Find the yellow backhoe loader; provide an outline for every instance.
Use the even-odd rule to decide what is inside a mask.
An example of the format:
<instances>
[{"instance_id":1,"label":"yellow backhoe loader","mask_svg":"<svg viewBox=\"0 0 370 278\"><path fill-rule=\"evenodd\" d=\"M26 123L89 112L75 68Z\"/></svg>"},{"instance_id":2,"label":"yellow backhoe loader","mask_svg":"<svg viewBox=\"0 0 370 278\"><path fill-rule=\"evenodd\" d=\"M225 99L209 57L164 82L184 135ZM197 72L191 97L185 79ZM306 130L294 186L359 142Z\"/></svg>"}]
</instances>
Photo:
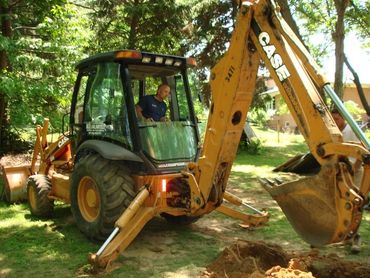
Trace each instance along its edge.
<instances>
[{"instance_id":1,"label":"yellow backhoe loader","mask_svg":"<svg viewBox=\"0 0 370 278\"><path fill-rule=\"evenodd\" d=\"M199 137L188 77L193 60L180 57L128 50L105 53L85 59L77 65L78 75L73 94L68 131L54 143L49 144L46 139L48 122L37 128L37 138L32 164L17 172L7 168L5 173L14 173L6 180L11 191L27 178L27 191L31 212L35 215L44 216L52 214L54 199L69 203L78 228L89 238L106 240L99 250L90 256L90 261L95 267L106 268L128 246L149 220L158 214L175 223L190 223L215 210L240 219L251 225L261 225L268 220L268 213L253 208L255 214L247 214L225 205L229 202L241 206L248 206L242 200L226 191L227 182L255 89L255 83L260 60L264 61L277 85L310 149L310 153L297 157L281 166L278 170L295 173L290 179L261 180L262 184L279 204L296 231L307 242L316 246L338 242L353 236L359 227L370 184L370 170L369 141L346 111L308 52L282 18L274 1L270 0L241 1L235 27L228 51L211 72L212 101L203 146L199 145ZM172 90L168 107L170 122L139 122L135 113L135 103L146 94L153 93L159 83L167 83ZM330 96L363 143L344 143L342 136L319 93ZM363 163L364 173L361 185L354 184L347 157L354 157Z\"/></svg>"}]
</instances>

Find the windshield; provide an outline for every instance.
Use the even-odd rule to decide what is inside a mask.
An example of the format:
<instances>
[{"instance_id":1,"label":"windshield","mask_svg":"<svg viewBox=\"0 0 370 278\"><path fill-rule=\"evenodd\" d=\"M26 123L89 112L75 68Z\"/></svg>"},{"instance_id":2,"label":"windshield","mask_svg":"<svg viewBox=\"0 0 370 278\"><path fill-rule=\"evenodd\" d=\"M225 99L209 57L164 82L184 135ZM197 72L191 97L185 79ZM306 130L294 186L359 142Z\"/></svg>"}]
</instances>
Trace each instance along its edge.
<instances>
[{"instance_id":1,"label":"windshield","mask_svg":"<svg viewBox=\"0 0 370 278\"><path fill-rule=\"evenodd\" d=\"M198 132L192 102L194 96L191 96L185 69L178 68L148 65L129 65L128 67L131 78L131 89L134 99L137 125L139 130L139 136L142 150L147 157L157 163L178 162L194 160L197 154L198 142Z\"/></svg>"},{"instance_id":2,"label":"windshield","mask_svg":"<svg viewBox=\"0 0 370 278\"><path fill-rule=\"evenodd\" d=\"M157 161L189 161L194 159L197 151L197 139L195 130L195 126L188 121L174 121L170 122L143 122L139 124L139 129L143 150L149 157Z\"/></svg>"}]
</instances>

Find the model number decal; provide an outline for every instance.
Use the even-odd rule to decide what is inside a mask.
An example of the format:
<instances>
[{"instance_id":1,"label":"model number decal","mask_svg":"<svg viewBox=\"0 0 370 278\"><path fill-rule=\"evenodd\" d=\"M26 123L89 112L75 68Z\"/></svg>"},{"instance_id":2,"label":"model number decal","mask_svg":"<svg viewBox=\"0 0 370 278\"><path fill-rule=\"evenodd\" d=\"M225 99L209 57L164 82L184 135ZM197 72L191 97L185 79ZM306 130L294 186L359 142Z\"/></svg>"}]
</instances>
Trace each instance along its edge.
<instances>
[{"instance_id":1,"label":"model number decal","mask_svg":"<svg viewBox=\"0 0 370 278\"><path fill-rule=\"evenodd\" d=\"M261 32L258 37L260 43L269 60L276 73L277 74L280 81L284 81L286 79L290 76L290 74L287 68L284 64L281 56L277 53L276 52L276 48L274 45L270 44L270 37L268 33L266 32Z\"/></svg>"},{"instance_id":2,"label":"model number decal","mask_svg":"<svg viewBox=\"0 0 370 278\"><path fill-rule=\"evenodd\" d=\"M227 75L225 79L226 80L229 82L231 81L231 77L233 76L235 69L232 65L231 65L228 71Z\"/></svg>"}]
</instances>

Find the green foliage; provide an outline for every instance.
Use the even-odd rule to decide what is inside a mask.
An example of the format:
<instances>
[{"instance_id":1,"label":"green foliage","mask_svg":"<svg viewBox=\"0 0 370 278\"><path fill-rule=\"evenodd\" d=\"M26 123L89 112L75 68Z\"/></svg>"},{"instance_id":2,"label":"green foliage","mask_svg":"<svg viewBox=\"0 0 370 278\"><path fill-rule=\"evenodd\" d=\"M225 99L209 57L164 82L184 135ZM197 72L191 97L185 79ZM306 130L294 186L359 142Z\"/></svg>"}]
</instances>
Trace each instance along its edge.
<instances>
[{"instance_id":1,"label":"green foliage","mask_svg":"<svg viewBox=\"0 0 370 278\"><path fill-rule=\"evenodd\" d=\"M181 30L185 23L188 7L173 0L147 1L143 0L129 1L116 1L92 1L92 5L96 11L92 15L93 30L97 30L92 38L94 43L90 45L93 51L103 51L120 48L139 49L145 51L169 53L170 54L182 54L180 42L183 40L184 36Z\"/></svg>"},{"instance_id":2,"label":"green foliage","mask_svg":"<svg viewBox=\"0 0 370 278\"><path fill-rule=\"evenodd\" d=\"M202 119L207 117L207 115L205 115L205 103L203 103L203 100L201 92L201 83L198 77L197 73L195 69L190 68L188 71L188 79L190 88L192 95L192 99L194 107L195 113L197 117Z\"/></svg>"},{"instance_id":3,"label":"green foliage","mask_svg":"<svg viewBox=\"0 0 370 278\"><path fill-rule=\"evenodd\" d=\"M87 46L89 32L85 30L88 23L86 18L75 6L68 4L63 5L57 5L57 1L48 1L49 6L41 5L45 10L36 18L27 18L28 14L20 16L12 22L15 30L13 36L6 40L1 40L8 54L11 66L11 70L3 72L0 78L0 86L8 99L8 114L12 126L23 127L42 122L43 117L49 117L54 127L60 127L62 115L69 110L70 95L75 77L74 66L75 62L83 57L84 50ZM31 7L38 11L42 7ZM65 1L58 1L62 4Z\"/></svg>"},{"instance_id":4,"label":"green foliage","mask_svg":"<svg viewBox=\"0 0 370 278\"><path fill-rule=\"evenodd\" d=\"M254 138L249 139L248 143L246 145L246 152L250 154L255 155L260 154L263 147L262 145L262 141L258 138L256 137L252 137Z\"/></svg>"},{"instance_id":5,"label":"green foliage","mask_svg":"<svg viewBox=\"0 0 370 278\"><path fill-rule=\"evenodd\" d=\"M370 1L352 0L348 8L347 13L347 22L348 28L355 31L358 34L359 38L363 38L365 39L369 37L370 33L369 29L370 21L370 12L369 14L370 6ZM368 40L367 42L367 46L368 48L370 43Z\"/></svg>"},{"instance_id":6,"label":"green foliage","mask_svg":"<svg viewBox=\"0 0 370 278\"><path fill-rule=\"evenodd\" d=\"M206 105L210 102L211 96L210 87L208 83L209 75L209 71L223 55L226 51L230 40L235 18L236 10L236 1L220 1L216 0L190 1L186 2L192 4L189 9L189 13L191 18L183 30L185 31L187 36L183 44L184 53L196 58L198 64L197 73L200 83L199 89Z\"/></svg>"},{"instance_id":7,"label":"green foliage","mask_svg":"<svg viewBox=\"0 0 370 278\"><path fill-rule=\"evenodd\" d=\"M265 127L269 119L268 115L266 111L262 109L257 109L253 108L248 114L248 120L257 124L258 125L263 126Z\"/></svg>"},{"instance_id":8,"label":"green foliage","mask_svg":"<svg viewBox=\"0 0 370 278\"><path fill-rule=\"evenodd\" d=\"M361 108L360 108L358 104L350 100L345 102L344 101L344 105L347 111L351 114L355 121L360 121L362 120L362 116L365 112L365 110Z\"/></svg>"},{"instance_id":9,"label":"green foliage","mask_svg":"<svg viewBox=\"0 0 370 278\"><path fill-rule=\"evenodd\" d=\"M278 100L278 107L277 114L280 115L288 113L290 113L289 109L283 97L279 97Z\"/></svg>"},{"instance_id":10,"label":"green foliage","mask_svg":"<svg viewBox=\"0 0 370 278\"><path fill-rule=\"evenodd\" d=\"M297 1L289 0L289 6L293 15L298 19L301 27L300 32L305 42L309 47L311 54L316 57L318 62L321 62L324 56L334 49L333 35L335 31L335 26L337 19L336 9L333 0L327 1L320 0L304 1ZM346 11L344 20L346 32L355 32L360 40L364 39L364 44L369 44L369 42L365 39L369 37L369 32L370 16L369 12L370 5L368 1L354 0L349 2L350 3ZM316 41L321 41L324 43L318 44Z\"/></svg>"}]
</instances>

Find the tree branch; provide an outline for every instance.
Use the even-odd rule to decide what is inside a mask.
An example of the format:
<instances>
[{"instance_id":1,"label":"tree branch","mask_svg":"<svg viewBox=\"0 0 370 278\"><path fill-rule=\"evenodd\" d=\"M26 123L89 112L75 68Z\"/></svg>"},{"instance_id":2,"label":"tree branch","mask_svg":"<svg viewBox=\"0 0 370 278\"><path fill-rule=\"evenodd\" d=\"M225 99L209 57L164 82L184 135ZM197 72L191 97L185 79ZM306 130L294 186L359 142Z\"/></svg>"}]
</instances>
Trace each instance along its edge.
<instances>
[{"instance_id":1,"label":"tree branch","mask_svg":"<svg viewBox=\"0 0 370 278\"><path fill-rule=\"evenodd\" d=\"M358 93L361 102L365 110L367 115L370 117L370 108L365 96L364 93L363 89L358 76L357 72L353 69L348 60L345 54L344 57L344 62L352 74L354 78L353 81L355 83Z\"/></svg>"},{"instance_id":2,"label":"tree branch","mask_svg":"<svg viewBox=\"0 0 370 278\"><path fill-rule=\"evenodd\" d=\"M368 27L368 23L363 21L362 18L363 17L356 17L352 19L356 22L357 22L359 26L361 26L368 36L370 36L370 32ZM359 9L352 0L350 0L350 3L351 5L354 9L356 13L360 14L360 10Z\"/></svg>"},{"instance_id":3,"label":"tree branch","mask_svg":"<svg viewBox=\"0 0 370 278\"><path fill-rule=\"evenodd\" d=\"M72 1L70 2L69 3L75 6L90 10L95 11L93 12L97 12L97 10L90 6L88 6L78 3Z\"/></svg>"}]
</instances>

